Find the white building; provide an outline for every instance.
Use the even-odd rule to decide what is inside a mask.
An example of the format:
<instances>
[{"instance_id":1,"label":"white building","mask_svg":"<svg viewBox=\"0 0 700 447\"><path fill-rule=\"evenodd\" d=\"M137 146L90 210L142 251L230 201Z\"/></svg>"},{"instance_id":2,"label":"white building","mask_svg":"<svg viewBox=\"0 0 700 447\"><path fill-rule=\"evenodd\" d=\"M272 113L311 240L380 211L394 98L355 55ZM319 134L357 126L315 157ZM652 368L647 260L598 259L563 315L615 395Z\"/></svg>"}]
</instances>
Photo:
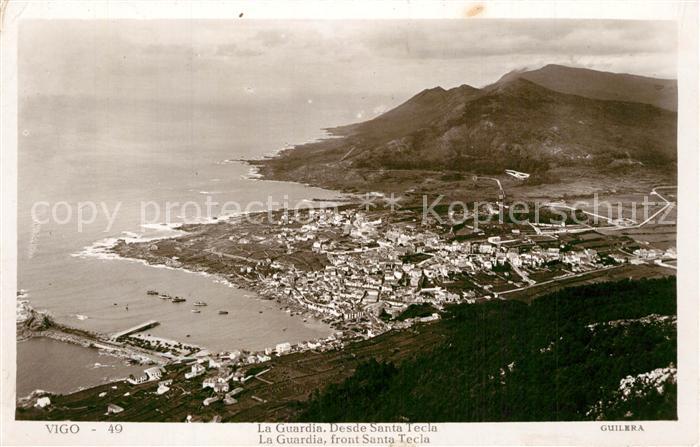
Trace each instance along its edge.
<instances>
[{"instance_id":1,"label":"white building","mask_svg":"<svg viewBox=\"0 0 700 447\"><path fill-rule=\"evenodd\" d=\"M149 379L148 375L144 374L136 377L132 375L127 379L127 382L133 385L136 385L144 383L149 381Z\"/></svg>"},{"instance_id":2,"label":"white building","mask_svg":"<svg viewBox=\"0 0 700 447\"><path fill-rule=\"evenodd\" d=\"M163 368L161 367L153 367L145 370L144 373L148 376L148 380L150 381L159 380L162 376L163 372Z\"/></svg>"},{"instance_id":3,"label":"white building","mask_svg":"<svg viewBox=\"0 0 700 447\"><path fill-rule=\"evenodd\" d=\"M160 383L156 391L156 394L159 395L165 394L166 392L170 390L170 387L161 383Z\"/></svg>"},{"instance_id":4,"label":"white building","mask_svg":"<svg viewBox=\"0 0 700 447\"><path fill-rule=\"evenodd\" d=\"M115 404L108 404L107 409L107 414L115 414L120 413L124 411L124 408L121 407Z\"/></svg>"},{"instance_id":5,"label":"white building","mask_svg":"<svg viewBox=\"0 0 700 447\"><path fill-rule=\"evenodd\" d=\"M291 351L291 345L288 341L284 343L276 344L275 351L278 356L287 353Z\"/></svg>"},{"instance_id":6,"label":"white building","mask_svg":"<svg viewBox=\"0 0 700 447\"><path fill-rule=\"evenodd\" d=\"M44 408L50 405L51 401L49 397L43 396L45 397L40 397L36 402L34 406L38 408Z\"/></svg>"},{"instance_id":7,"label":"white building","mask_svg":"<svg viewBox=\"0 0 700 447\"><path fill-rule=\"evenodd\" d=\"M203 406L208 406L213 403L219 400L220 399L217 395L213 397L206 398L203 402Z\"/></svg>"},{"instance_id":8,"label":"white building","mask_svg":"<svg viewBox=\"0 0 700 447\"><path fill-rule=\"evenodd\" d=\"M185 374L185 379L190 379L198 376L204 373L205 371L205 367L198 363L197 363L193 365L192 364L191 371Z\"/></svg>"}]
</instances>

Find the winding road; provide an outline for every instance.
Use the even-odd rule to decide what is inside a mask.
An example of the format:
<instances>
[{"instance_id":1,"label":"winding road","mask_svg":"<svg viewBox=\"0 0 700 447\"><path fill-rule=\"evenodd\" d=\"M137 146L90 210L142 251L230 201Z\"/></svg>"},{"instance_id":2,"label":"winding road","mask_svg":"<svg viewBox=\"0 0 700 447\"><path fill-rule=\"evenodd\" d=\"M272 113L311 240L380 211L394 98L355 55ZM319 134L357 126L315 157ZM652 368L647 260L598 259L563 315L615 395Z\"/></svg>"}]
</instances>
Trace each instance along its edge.
<instances>
[{"instance_id":1,"label":"winding road","mask_svg":"<svg viewBox=\"0 0 700 447\"><path fill-rule=\"evenodd\" d=\"M614 221L617 220L590 212L581 210L585 214L600 219L606 220L612 224L611 226L603 227L591 227L597 230L622 230L640 228L653 220L657 216L676 204L668 200L657 191L660 189L677 189L677 185L672 185L670 186L659 186L652 189L649 195L655 195L665 202L664 206L642 222L635 225L623 225L615 224ZM565 204L552 203L548 203L544 205L555 208L562 208L572 210L576 210L578 209Z\"/></svg>"}]
</instances>

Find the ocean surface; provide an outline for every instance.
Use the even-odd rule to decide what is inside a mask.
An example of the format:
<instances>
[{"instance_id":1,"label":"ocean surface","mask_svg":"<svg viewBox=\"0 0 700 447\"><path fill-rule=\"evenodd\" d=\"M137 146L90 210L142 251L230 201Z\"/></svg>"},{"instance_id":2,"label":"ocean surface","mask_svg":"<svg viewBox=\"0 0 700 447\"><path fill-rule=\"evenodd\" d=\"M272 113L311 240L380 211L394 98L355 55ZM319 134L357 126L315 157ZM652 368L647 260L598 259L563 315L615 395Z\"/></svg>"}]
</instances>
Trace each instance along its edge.
<instances>
[{"instance_id":1,"label":"ocean surface","mask_svg":"<svg viewBox=\"0 0 700 447\"><path fill-rule=\"evenodd\" d=\"M321 128L348 122L347 110L342 104L299 111L291 104L240 108L224 106L98 100L82 97L39 97L20 101L19 125L18 216L18 287L27 291L28 299L35 308L48 310L58 321L75 327L109 333L153 319L162 323L148 332L153 335L189 342L212 350L261 349L282 342L297 342L326 336L333 331L322 323L290 316L270 301L258 299L254 292L236 288L207 276L178 270L150 267L136 261L107 259L95 253L95 246L117 238L160 237L173 231L156 223L165 221L165 204L193 202L204 208L207 195L215 202L237 201L243 210L250 202L286 201L292 205L303 199L334 199L341 196L335 192L284 182L262 181L251 178L248 165L230 160L260 157L292 144L313 140L324 135ZM20 396L34 389L64 392L128 374L130 369L116 360L108 361L95 351L50 340L34 339L18 343L18 392ZM193 221L195 207L172 206L170 222ZM188 298L186 303L175 304L145 295L151 289ZM162 210L158 216L152 203L145 224L141 218L143 202L153 202ZM209 303L199 315L190 312L195 299ZM86 223L80 226L77 219L79 208ZM229 315L217 315L219 309L229 310ZM260 205L249 210L259 210L267 206ZM94 368L97 363L111 366Z\"/></svg>"}]
</instances>

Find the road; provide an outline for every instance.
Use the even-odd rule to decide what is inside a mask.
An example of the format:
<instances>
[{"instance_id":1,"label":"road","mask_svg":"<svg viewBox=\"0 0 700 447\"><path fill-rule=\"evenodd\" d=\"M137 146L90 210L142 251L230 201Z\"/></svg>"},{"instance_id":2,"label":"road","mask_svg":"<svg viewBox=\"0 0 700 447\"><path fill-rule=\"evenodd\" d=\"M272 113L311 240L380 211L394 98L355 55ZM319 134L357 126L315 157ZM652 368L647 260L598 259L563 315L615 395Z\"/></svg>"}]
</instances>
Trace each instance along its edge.
<instances>
[{"instance_id":1,"label":"road","mask_svg":"<svg viewBox=\"0 0 700 447\"><path fill-rule=\"evenodd\" d=\"M655 195L665 202L664 206L642 222L635 225L621 225L613 223L614 219L590 212L581 210L584 214L601 219L605 220L613 224L611 226L603 227L591 227L592 229L599 230L613 230L611 231L634 229L640 228L653 220L657 216L665 211L675 203L668 200L657 191L660 189L677 189L676 185L671 186L659 186L652 189L649 195ZM577 210L575 208L565 204L551 203L551 202L544 205L555 208L562 208L572 210Z\"/></svg>"},{"instance_id":2,"label":"road","mask_svg":"<svg viewBox=\"0 0 700 447\"><path fill-rule=\"evenodd\" d=\"M251 258L245 257L238 255L234 255L221 252L211 248L203 250L205 252L210 253L219 257L220 258L227 258L247 262L256 262L256 260ZM253 280L242 275L234 271L230 272L230 273L243 280L247 282L254 282Z\"/></svg>"},{"instance_id":3,"label":"road","mask_svg":"<svg viewBox=\"0 0 700 447\"><path fill-rule=\"evenodd\" d=\"M497 184L500 190L500 191L504 192L502 185L499 179L492 177L475 176L476 181L477 180L482 179L495 181Z\"/></svg>"},{"instance_id":4,"label":"road","mask_svg":"<svg viewBox=\"0 0 700 447\"><path fill-rule=\"evenodd\" d=\"M678 266L665 263L661 260L658 260L655 264L660 266L675 270L677 270L677 267Z\"/></svg>"},{"instance_id":5,"label":"road","mask_svg":"<svg viewBox=\"0 0 700 447\"><path fill-rule=\"evenodd\" d=\"M509 262L513 271L517 274L526 282L531 285L531 286L536 284L535 280L530 279L528 275L516 266L511 262Z\"/></svg>"},{"instance_id":6,"label":"road","mask_svg":"<svg viewBox=\"0 0 700 447\"><path fill-rule=\"evenodd\" d=\"M576 274L569 274L561 276L560 277L523 287L505 291L501 292L498 292L498 296L519 291L526 290L536 287L564 280L581 277L587 275L594 273L598 273L603 271L607 271L624 266L625 264L620 264L618 265L610 266L600 269L593 270Z\"/></svg>"},{"instance_id":7,"label":"road","mask_svg":"<svg viewBox=\"0 0 700 447\"><path fill-rule=\"evenodd\" d=\"M640 228L647 224L670 207L674 205L674 202L669 201L656 190L665 189L677 189L677 185L655 186L650 193L650 195L655 195L665 202L664 206L642 222L635 225L621 225L613 223L616 219L614 219L590 212L581 210L584 214L610 222L612 225L605 227L596 227L588 226L592 229L599 230L610 230L615 231L619 230L634 229ZM476 180L482 179L496 182L501 192L505 193L500 180L494 177L474 176L475 181ZM578 209L564 204L559 204L551 202L544 205L547 206L557 208L562 208L575 211ZM537 227L533 226L538 234L541 233ZM588 230L580 230L584 231Z\"/></svg>"},{"instance_id":8,"label":"road","mask_svg":"<svg viewBox=\"0 0 700 447\"><path fill-rule=\"evenodd\" d=\"M640 224L637 228L642 226L649 222L662 212L671 206L673 206L673 202L671 202L657 192L657 189L668 189L670 188L677 189L677 186L661 186L653 188L650 194L655 195L664 201L665 203L664 207L655 213L647 219Z\"/></svg>"}]
</instances>

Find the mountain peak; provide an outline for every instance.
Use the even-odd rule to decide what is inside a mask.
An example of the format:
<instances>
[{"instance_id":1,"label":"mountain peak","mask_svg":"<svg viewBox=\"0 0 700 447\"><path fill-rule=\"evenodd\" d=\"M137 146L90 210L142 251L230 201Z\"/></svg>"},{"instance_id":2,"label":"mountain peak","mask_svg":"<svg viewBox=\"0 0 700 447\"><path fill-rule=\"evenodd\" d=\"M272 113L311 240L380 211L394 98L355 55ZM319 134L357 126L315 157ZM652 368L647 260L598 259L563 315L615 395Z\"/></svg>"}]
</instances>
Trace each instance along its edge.
<instances>
[{"instance_id":1,"label":"mountain peak","mask_svg":"<svg viewBox=\"0 0 700 447\"><path fill-rule=\"evenodd\" d=\"M482 90L494 93L494 92L506 94L524 94L528 93L531 94L536 93L545 95L548 93L552 93L552 91L536 83L522 77L514 76L513 77L504 79L502 78L496 83L486 87Z\"/></svg>"},{"instance_id":2,"label":"mountain peak","mask_svg":"<svg viewBox=\"0 0 700 447\"><path fill-rule=\"evenodd\" d=\"M426 96L428 95L441 94L446 92L446 90L440 86L436 86L436 87L425 89L420 92L416 95L414 97Z\"/></svg>"},{"instance_id":3,"label":"mountain peak","mask_svg":"<svg viewBox=\"0 0 700 447\"><path fill-rule=\"evenodd\" d=\"M660 79L628 74L600 71L584 68L553 64L548 64L540 68L532 70L523 69L513 70L499 79L495 84L501 84L518 78L528 80L553 91L596 99L643 103L673 111L677 111L677 81L670 79Z\"/></svg>"},{"instance_id":4,"label":"mountain peak","mask_svg":"<svg viewBox=\"0 0 700 447\"><path fill-rule=\"evenodd\" d=\"M467 84L463 84L461 85L450 90L450 91L465 92L475 92L480 90L476 88Z\"/></svg>"}]
</instances>

